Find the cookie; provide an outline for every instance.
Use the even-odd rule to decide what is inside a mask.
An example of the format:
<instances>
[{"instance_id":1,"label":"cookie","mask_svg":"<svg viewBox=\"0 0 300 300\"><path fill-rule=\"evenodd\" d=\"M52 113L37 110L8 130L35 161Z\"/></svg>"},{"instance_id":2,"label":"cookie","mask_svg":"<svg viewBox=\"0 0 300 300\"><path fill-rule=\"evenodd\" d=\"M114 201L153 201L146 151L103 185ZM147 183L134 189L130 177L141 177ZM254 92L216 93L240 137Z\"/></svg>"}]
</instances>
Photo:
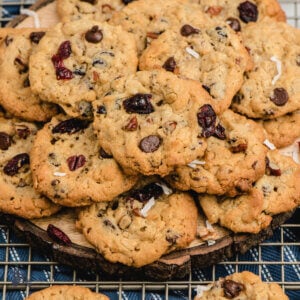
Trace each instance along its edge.
<instances>
[{"instance_id":1,"label":"cookie","mask_svg":"<svg viewBox=\"0 0 300 300\"><path fill-rule=\"evenodd\" d=\"M273 119L299 109L300 105L300 30L281 22L276 22L266 17L265 19L258 23L251 23L242 33L242 35L245 45L249 50L254 62L254 70L245 73L245 81L239 93L234 97L232 107L236 111L245 115L251 118Z\"/></svg>"},{"instance_id":2,"label":"cookie","mask_svg":"<svg viewBox=\"0 0 300 300\"><path fill-rule=\"evenodd\" d=\"M291 158L280 155L278 151L276 150L268 152L266 162L266 174L256 182L252 190L247 194L233 198L223 197L218 197L210 195L199 195L199 202L210 223L217 223L235 232L242 232L257 233L268 226L272 219L272 215L275 215L294 210L300 203L300 188L299 184L300 176L300 167Z\"/></svg>"},{"instance_id":3,"label":"cookie","mask_svg":"<svg viewBox=\"0 0 300 300\"><path fill-rule=\"evenodd\" d=\"M209 137L207 140L207 148L203 157L200 157L186 166L176 167L174 171L165 179L173 186L181 190L193 190L199 193L217 194L218 195L226 194L230 196L234 196L238 194L247 192L251 189L254 182L264 175L265 169L265 160L267 149L263 144L265 137L261 126L252 121L229 110L219 116L220 123L225 129L226 138L222 140L215 137Z\"/></svg>"},{"instance_id":4,"label":"cookie","mask_svg":"<svg viewBox=\"0 0 300 300\"><path fill-rule=\"evenodd\" d=\"M138 185L132 190L114 199L114 202L105 202L94 204L87 208L80 210L76 226L81 229L87 240L108 260L112 262L118 262L129 266L140 267L157 260L164 254L176 249L185 248L194 238L196 233L197 223L197 208L191 196L186 193L175 192L171 190L162 182L154 178L149 178L139 181Z\"/></svg>"},{"instance_id":5,"label":"cookie","mask_svg":"<svg viewBox=\"0 0 300 300\"><path fill-rule=\"evenodd\" d=\"M262 124L267 134L269 140L278 148L283 148L288 146L292 144L300 135L300 111L296 111L274 119L268 120L263 120Z\"/></svg>"},{"instance_id":6,"label":"cookie","mask_svg":"<svg viewBox=\"0 0 300 300\"><path fill-rule=\"evenodd\" d=\"M220 279L216 282L211 285L205 286L198 286L197 289L198 292L194 300L215 300L238 299L245 299L257 300L261 299L280 300L287 300L289 299L278 284L262 282L260 277L248 271L244 271L240 273L234 273L230 275Z\"/></svg>"},{"instance_id":7,"label":"cookie","mask_svg":"<svg viewBox=\"0 0 300 300\"><path fill-rule=\"evenodd\" d=\"M114 13L110 21L110 24L117 25L121 25L124 30L133 34L136 40L139 56L142 52L152 40L156 38L167 29L186 24L192 24L194 20L201 18L208 19L208 17L203 13L198 5L190 3L186 0L140 0L132 2L122 9L121 11Z\"/></svg>"},{"instance_id":8,"label":"cookie","mask_svg":"<svg viewBox=\"0 0 300 300\"><path fill-rule=\"evenodd\" d=\"M49 30L36 48L30 59L30 81L33 92L39 94L42 98L60 105L68 115L76 117L80 116L88 118L92 116L91 107L91 102L96 99L96 89L99 93L105 91L105 84L120 76L135 73L137 66L137 58L135 42L133 38L119 27L113 27L107 24L89 20L80 21L65 23L60 23L53 29Z\"/></svg>"},{"instance_id":9,"label":"cookie","mask_svg":"<svg viewBox=\"0 0 300 300\"><path fill-rule=\"evenodd\" d=\"M189 0L190 2L199 4L201 10L213 19L226 21L234 30L238 32L242 30L247 24L251 24L253 22L259 22L265 17L269 17L276 21L280 21L285 22L286 18L285 14L277 0L253 0L249 1L239 0Z\"/></svg>"},{"instance_id":10,"label":"cookie","mask_svg":"<svg viewBox=\"0 0 300 300\"><path fill-rule=\"evenodd\" d=\"M233 97L241 87L243 82L243 75L246 70L250 70L252 63L249 55L240 38L226 23L220 22L216 22L200 17L192 23L176 26L174 26L163 33L148 46L141 56L139 66L141 70L165 69L176 74L181 77L199 81L214 100L219 108L221 112L227 109L230 105Z\"/></svg>"},{"instance_id":11,"label":"cookie","mask_svg":"<svg viewBox=\"0 0 300 300\"><path fill-rule=\"evenodd\" d=\"M30 158L29 154L32 146L33 140L37 131L37 127L33 124L11 119L9 120L0 118L0 184L1 188L0 203L0 211L6 213L16 215L27 219L38 218L51 215L58 211L60 207L54 204L49 200L34 190L31 173L29 168Z\"/></svg>"},{"instance_id":12,"label":"cookie","mask_svg":"<svg viewBox=\"0 0 300 300\"><path fill-rule=\"evenodd\" d=\"M114 12L120 10L127 4L133 0L126 0L97 0L99 1L91 0L57 0L56 6L58 14L62 22L66 22L70 21L79 20L89 19L99 21L108 21L111 17Z\"/></svg>"},{"instance_id":13,"label":"cookie","mask_svg":"<svg viewBox=\"0 0 300 300\"><path fill-rule=\"evenodd\" d=\"M223 135L219 130L215 128L215 118L210 118L211 123L206 123L206 114L216 116L211 104L211 99L199 82L180 79L170 72L164 71L141 71L133 75L112 81L108 95L93 103L95 112L94 127L101 146L107 153L112 154L128 174L141 173L145 175L157 174L163 176L168 174L176 165L186 165L197 157L203 155L206 148L206 137L210 135Z\"/></svg>"},{"instance_id":14,"label":"cookie","mask_svg":"<svg viewBox=\"0 0 300 300\"><path fill-rule=\"evenodd\" d=\"M82 206L101 201L108 201L131 188L138 179L134 176L125 176L120 168L113 158L105 153L98 145L97 139L93 132L92 126L89 122L74 118L67 118L63 116L56 116L48 123L38 133L31 151L31 166L35 188L58 204L66 206Z\"/></svg>"},{"instance_id":15,"label":"cookie","mask_svg":"<svg viewBox=\"0 0 300 300\"><path fill-rule=\"evenodd\" d=\"M17 117L30 121L45 121L49 119L57 113L57 108L55 105L45 102L39 97L33 94L31 90L29 76L29 57L45 34L44 29L1 29L0 35L4 37L0 45L0 104L10 113Z\"/></svg>"},{"instance_id":16,"label":"cookie","mask_svg":"<svg viewBox=\"0 0 300 300\"><path fill-rule=\"evenodd\" d=\"M109 298L105 295L99 293L95 293L91 291L91 290L87 288L82 286L60 285L55 285L50 287L33 293L25 299L28 300L74 300L78 299L87 300L109 300Z\"/></svg>"}]
</instances>

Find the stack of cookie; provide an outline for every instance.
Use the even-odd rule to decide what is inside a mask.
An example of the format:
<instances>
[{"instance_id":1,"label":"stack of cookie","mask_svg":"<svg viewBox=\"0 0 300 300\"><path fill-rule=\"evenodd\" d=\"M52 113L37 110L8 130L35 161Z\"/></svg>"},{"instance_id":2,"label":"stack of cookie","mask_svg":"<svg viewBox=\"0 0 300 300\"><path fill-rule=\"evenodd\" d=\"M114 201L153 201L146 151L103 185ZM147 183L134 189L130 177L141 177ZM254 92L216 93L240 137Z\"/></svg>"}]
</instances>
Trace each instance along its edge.
<instances>
[{"instance_id":1,"label":"stack of cookie","mask_svg":"<svg viewBox=\"0 0 300 300\"><path fill-rule=\"evenodd\" d=\"M0 198L0 211L30 219L50 216L63 207L73 207L78 214L77 226L90 244L109 261L137 267L149 264L168 252L194 245L196 241L213 241L219 237L212 224L237 233L257 233L269 226L274 215L294 210L300 203L300 168L292 159L265 145L267 136L279 148L289 145L299 136L300 82L300 31L286 24L284 14L276 1L222 1L169 0L103 1L57 0L57 10L63 21L53 28L43 29L1 29L0 34L0 103L3 107L0 118L0 180L2 191ZM52 226L49 235L54 236L59 229Z\"/></svg>"}]
</instances>

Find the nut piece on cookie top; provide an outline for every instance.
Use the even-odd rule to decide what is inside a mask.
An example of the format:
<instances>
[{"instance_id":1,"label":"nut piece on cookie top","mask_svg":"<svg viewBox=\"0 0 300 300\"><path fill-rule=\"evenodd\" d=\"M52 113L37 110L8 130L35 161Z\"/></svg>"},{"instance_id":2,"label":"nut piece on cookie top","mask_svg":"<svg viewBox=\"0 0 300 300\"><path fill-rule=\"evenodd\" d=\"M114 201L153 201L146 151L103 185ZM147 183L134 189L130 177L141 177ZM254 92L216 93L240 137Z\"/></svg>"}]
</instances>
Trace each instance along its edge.
<instances>
[{"instance_id":1,"label":"nut piece on cookie top","mask_svg":"<svg viewBox=\"0 0 300 300\"><path fill-rule=\"evenodd\" d=\"M217 116L211 102L211 98L198 82L179 78L169 71L141 71L133 75L117 79L111 82L109 93L93 103L94 109L94 128L100 144L107 153L112 154L115 159L124 169L129 174L141 173L145 175L152 175L156 174L164 176L173 170L175 166L187 164L203 154L206 148L206 138L214 135L223 138L222 128L216 123Z\"/></svg>"},{"instance_id":2,"label":"nut piece on cookie top","mask_svg":"<svg viewBox=\"0 0 300 300\"><path fill-rule=\"evenodd\" d=\"M268 151L266 162L266 174L256 182L253 188L249 193L234 198L222 197L218 197L211 195L198 195L199 203L208 219L211 224L217 223L235 232L240 232L257 233L268 226L272 220L272 216L282 213L294 210L300 203L300 187L299 183L300 177L300 166L292 160L292 158L281 155L278 150Z\"/></svg>"},{"instance_id":3,"label":"nut piece on cookie top","mask_svg":"<svg viewBox=\"0 0 300 300\"><path fill-rule=\"evenodd\" d=\"M188 193L178 192L172 190L161 180L155 177L148 177L140 180L139 182L132 190L117 197L111 202L105 202L94 204L87 208L81 208L78 217L77 226L83 233L86 238L96 249L100 253L109 261L114 263L118 262L129 266L140 267L158 260L161 256L174 250L183 248L188 246L191 241L195 238L197 226L197 208L193 199Z\"/></svg>"},{"instance_id":4,"label":"nut piece on cookie top","mask_svg":"<svg viewBox=\"0 0 300 300\"><path fill-rule=\"evenodd\" d=\"M119 76L123 76L135 73L137 68L137 58L136 45L133 37L119 27L115 27L106 23L102 23L90 20L78 21L57 24L53 29L49 30L36 48L30 59L30 81L33 92L38 94L47 101L59 104L69 116L79 117L92 118L91 106L91 102L96 99L96 90L105 93L105 85Z\"/></svg>"},{"instance_id":5,"label":"nut piece on cookie top","mask_svg":"<svg viewBox=\"0 0 300 300\"><path fill-rule=\"evenodd\" d=\"M60 115L55 117L38 132L31 153L31 166L35 188L50 198L54 202L61 205L73 207L89 205L94 202L105 201L109 201L120 194L130 189L138 180L138 176L126 176L114 159L103 150L98 144L97 138L94 133L91 122L77 118L70 118Z\"/></svg>"}]
</instances>

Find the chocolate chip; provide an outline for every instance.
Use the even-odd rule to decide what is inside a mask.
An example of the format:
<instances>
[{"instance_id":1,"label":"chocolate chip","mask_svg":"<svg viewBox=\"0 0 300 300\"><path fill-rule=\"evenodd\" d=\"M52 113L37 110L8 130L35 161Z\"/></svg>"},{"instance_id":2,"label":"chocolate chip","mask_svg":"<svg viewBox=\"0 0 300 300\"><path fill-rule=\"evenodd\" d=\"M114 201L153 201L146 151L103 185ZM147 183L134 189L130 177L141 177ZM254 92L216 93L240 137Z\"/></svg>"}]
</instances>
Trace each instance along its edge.
<instances>
[{"instance_id":1,"label":"chocolate chip","mask_svg":"<svg viewBox=\"0 0 300 300\"><path fill-rule=\"evenodd\" d=\"M4 132L0 132L0 149L2 150L6 150L11 146L12 140L10 136L6 133Z\"/></svg>"},{"instance_id":2,"label":"chocolate chip","mask_svg":"<svg viewBox=\"0 0 300 300\"><path fill-rule=\"evenodd\" d=\"M47 228L47 233L50 238L56 242L63 245L70 246L72 242L71 241L70 239L62 230L51 224L49 224Z\"/></svg>"},{"instance_id":3,"label":"chocolate chip","mask_svg":"<svg viewBox=\"0 0 300 300\"><path fill-rule=\"evenodd\" d=\"M106 107L103 105L101 105L97 107L97 114L107 114Z\"/></svg>"},{"instance_id":4,"label":"chocolate chip","mask_svg":"<svg viewBox=\"0 0 300 300\"><path fill-rule=\"evenodd\" d=\"M19 74L22 74L28 72L28 65L24 63L20 57L16 57L18 58L15 58L14 63L18 69L19 70Z\"/></svg>"},{"instance_id":5,"label":"chocolate chip","mask_svg":"<svg viewBox=\"0 0 300 300\"><path fill-rule=\"evenodd\" d=\"M234 153L245 152L247 149L247 143L242 143L240 144L239 144L235 146L230 147L231 152Z\"/></svg>"},{"instance_id":6,"label":"chocolate chip","mask_svg":"<svg viewBox=\"0 0 300 300\"><path fill-rule=\"evenodd\" d=\"M239 16L242 21L246 23L252 22L256 22L258 18L258 11L257 6L253 3L249 1L247 1L240 3L240 5L238 7L239 12Z\"/></svg>"},{"instance_id":7,"label":"chocolate chip","mask_svg":"<svg viewBox=\"0 0 300 300\"><path fill-rule=\"evenodd\" d=\"M122 129L126 131L136 131L138 126L138 124L136 116L135 116L133 117L132 117L129 121Z\"/></svg>"},{"instance_id":8,"label":"chocolate chip","mask_svg":"<svg viewBox=\"0 0 300 300\"><path fill-rule=\"evenodd\" d=\"M91 5L95 5L96 4L98 0L81 0L79 1L90 3Z\"/></svg>"},{"instance_id":9,"label":"chocolate chip","mask_svg":"<svg viewBox=\"0 0 300 300\"><path fill-rule=\"evenodd\" d=\"M39 32L32 32L29 37L31 41L32 42L36 44L38 44L42 38L45 34L45 32L41 31Z\"/></svg>"},{"instance_id":10,"label":"chocolate chip","mask_svg":"<svg viewBox=\"0 0 300 300\"><path fill-rule=\"evenodd\" d=\"M202 106L197 114L198 123L199 125L202 129L202 136L204 137L208 137L212 136L215 132L216 114L211 105L210 104L206 104Z\"/></svg>"},{"instance_id":11,"label":"chocolate chip","mask_svg":"<svg viewBox=\"0 0 300 300\"><path fill-rule=\"evenodd\" d=\"M275 88L273 92L273 94L270 98L270 99L274 104L278 106L282 106L286 104L289 98L289 96L287 92L284 88Z\"/></svg>"},{"instance_id":12,"label":"chocolate chip","mask_svg":"<svg viewBox=\"0 0 300 300\"><path fill-rule=\"evenodd\" d=\"M6 46L8 46L13 42L13 38L12 37L6 36L4 40Z\"/></svg>"},{"instance_id":13,"label":"chocolate chip","mask_svg":"<svg viewBox=\"0 0 300 300\"><path fill-rule=\"evenodd\" d=\"M155 135L151 135L142 139L139 144L139 147L143 152L148 153L152 153L156 151L157 151L161 144L161 138Z\"/></svg>"},{"instance_id":14,"label":"chocolate chip","mask_svg":"<svg viewBox=\"0 0 300 300\"><path fill-rule=\"evenodd\" d=\"M101 31L97 25L95 27L94 25L91 29L86 32L85 37L86 40L91 43L98 43L102 41L103 37L102 29Z\"/></svg>"},{"instance_id":15,"label":"chocolate chip","mask_svg":"<svg viewBox=\"0 0 300 300\"><path fill-rule=\"evenodd\" d=\"M174 58L175 57L172 57L168 58L165 62L162 67L167 71L171 72L175 72L174 71L176 67L176 62Z\"/></svg>"},{"instance_id":16,"label":"chocolate chip","mask_svg":"<svg viewBox=\"0 0 300 300\"><path fill-rule=\"evenodd\" d=\"M122 0L122 2L126 5L134 1L135 0Z\"/></svg>"},{"instance_id":17,"label":"chocolate chip","mask_svg":"<svg viewBox=\"0 0 300 300\"><path fill-rule=\"evenodd\" d=\"M29 77L26 77L24 81L23 82L23 86L24 88L29 87L30 87L30 82Z\"/></svg>"},{"instance_id":18,"label":"chocolate chip","mask_svg":"<svg viewBox=\"0 0 300 300\"><path fill-rule=\"evenodd\" d=\"M238 296L242 290L243 291L245 288L245 286L243 284L236 282L232 280L226 280L222 283L222 287L224 290L224 296L228 299L232 299Z\"/></svg>"},{"instance_id":19,"label":"chocolate chip","mask_svg":"<svg viewBox=\"0 0 300 300\"><path fill-rule=\"evenodd\" d=\"M265 160L266 162L266 174L270 176L281 176L281 171L279 167L273 163L272 164L267 156Z\"/></svg>"},{"instance_id":20,"label":"chocolate chip","mask_svg":"<svg viewBox=\"0 0 300 300\"><path fill-rule=\"evenodd\" d=\"M100 147L99 153L101 158L108 159L112 158L114 157L103 150L105 149L101 148Z\"/></svg>"},{"instance_id":21,"label":"chocolate chip","mask_svg":"<svg viewBox=\"0 0 300 300\"><path fill-rule=\"evenodd\" d=\"M123 106L127 113L128 113L149 114L155 111L150 101L153 95L149 94L141 94L139 93L123 101Z\"/></svg>"},{"instance_id":22,"label":"chocolate chip","mask_svg":"<svg viewBox=\"0 0 300 300\"><path fill-rule=\"evenodd\" d=\"M116 210L119 206L119 202L118 201L114 201L111 206L112 211L113 210Z\"/></svg>"},{"instance_id":23,"label":"chocolate chip","mask_svg":"<svg viewBox=\"0 0 300 300\"><path fill-rule=\"evenodd\" d=\"M73 156L72 156L67 159L67 163L70 171L75 171L77 169L82 167L86 163L86 159L84 155L75 155Z\"/></svg>"},{"instance_id":24,"label":"chocolate chip","mask_svg":"<svg viewBox=\"0 0 300 300\"><path fill-rule=\"evenodd\" d=\"M198 34L200 31L197 29L191 26L191 25L186 24L182 26L180 31L181 35L186 37L191 35L194 34Z\"/></svg>"},{"instance_id":25,"label":"chocolate chip","mask_svg":"<svg viewBox=\"0 0 300 300\"><path fill-rule=\"evenodd\" d=\"M140 189L132 190L129 195L129 197L139 201L142 202L146 202L150 200L152 198L157 199L161 196L163 195L163 188L155 183L151 183L147 185Z\"/></svg>"},{"instance_id":26,"label":"chocolate chip","mask_svg":"<svg viewBox=\"0 0 300 300\"><path fill-rule=\"evenodd\" d=\"M27 153L23 153L15 156L9 161L8 162L3 169L4 173L9 176L13 176L17 174L20 168L27 164L29 164L30 161L29 156Z\"/></svg>"},{"instance_id":27,"label":"chocolate chip","mask_svg":"<svg viewBox=\"0 0 300 300\"><path fill-rule=\"evenodd\" d=\"M72 118L61 122L55 126L52 130L52 133L65 133L72 134L85 129L89 126L89 122L88 121L75 118Z\"/></svg>"},{"instance_id":28,"label":"chocolate chip","mask_svg":"<svg viewBox=\"0 0 300 300\"><path fill-rule=\"evenodd\" d=\"M241 30L241 26L239 20L235 18L229 17L226 21L231 28L236 32L242 31Z\"/></svg>"}]
</instances>

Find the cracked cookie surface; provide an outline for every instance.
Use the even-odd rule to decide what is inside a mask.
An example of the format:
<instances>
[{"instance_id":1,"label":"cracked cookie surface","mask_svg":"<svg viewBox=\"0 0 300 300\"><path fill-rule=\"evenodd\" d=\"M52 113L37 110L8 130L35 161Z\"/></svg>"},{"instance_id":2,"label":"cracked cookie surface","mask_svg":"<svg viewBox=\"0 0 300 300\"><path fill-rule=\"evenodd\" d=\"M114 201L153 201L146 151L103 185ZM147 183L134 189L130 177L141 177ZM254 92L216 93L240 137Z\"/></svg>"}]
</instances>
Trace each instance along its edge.
<instances>
[{"instance_id":1,"label":"cracked cookie surface","mask_svg":"<svg viewBox=\"0 0 300 300\"><path fill-rule=\"evenodd\" d=\"M262 177L265 171L265 160L267 149L263 144L265 138L263 132L262 127L254 122L227 109L219 118L220 123L225 129L226 138L222 140L215 137L209 137L207 140L207 148L203 157L199 158L187 166L176 167L174 171L165 179L175 187L181 190L193 190L199 193L203 193L216 194L220 195L225 194L232 196L249 191L255 181Z\"/></svg>"},{"instance_id":2,"label":"cracked cookie surface","mask_svg":"<svg viewBox=\"0 0 300 300\"><path fill-rule=\"evenodd\" d=\"M29 154L38 128L33 124L12 119L4 119L0 117L0 184L1 188L0 203L0 211L28 219L37 218L52 215L61 208L34 190L32 176L29 165L30 161Z\"/></svg>"},{"instance_id":3,"label":"cracked cookie surface","mask_svg":"<svg viewBox=\"0 0 300 300\"><path fill-rule=\"evenodd\" d=\"M0 35L3 35L3 40L0 45L0 104L10 113L17 117L30 121L46 121L58 112L56 105L45 102L38 96L33 94L30 86L29 73L29 57L45 34L43 29L2 29L0 31Z\"/></svg>"},{"instance_id":4,"label":"cracked cookie surface","mask_svg":"<svg viewBox=\"0 0 300 300\"><path fill-rule=\"evenodd\" d=\"M291 211L299 205L300 193L299 178L300 180L300 170L299 165L294 162L291 158L280 155L278 151L274 150L267 153L266 174L256 182L252 190L247 194L233 198L223 197L218 197L211 195L199 195L199 202L210 223L217 223L235 232L242 232L257 233L268 226L272 220L272 215L278 214Z\"/></svg>"},{"instance_id":5,"label":"cracked cookie surface","mask_svg":"<svg viewBox=\"0 0 300 300\"><path fill-rule=\"evenodd\" d=\"M31 153L31 166L35 188L46 195L56 203L66 206L82 206L101 201L109 201L118 195L128 190L135 184L137 177L133 176L125 176L121 169L112 157L107 155L98 145L97 139L93 132L91 123L74 118L70 119L63 116L56 116L38 132Z\"/></svg>"},{"instance_id":6,"label":"cracked cookie surface","mask_svg":"<svg viewBox=\"0 0 300 300\"><path fill-rule=\"evenodd\" d=\"M113 202L105 203L98 203L80 211L78 216L77 227L82 230L87 240L108 260L112 262L119 262L126 265L138 267L148 264L159 259L162 255L174 250L186 247L195 237L197 225L197 208L190 194L177 192L172 193L160 180L147 178L149 179L142 181L132 190L116 198Z\"/></svg>"},{"instance_id":7,"label":"cracked cookie surface","mask_svg":"<svg viewBox=\"0 0 300 300\"><path fill-rule=\"evenodd\" d=\"M137 64L137 58L135 41L131 35L125 32L119 27L114 27L107 24L89 20L79 21L64 23L60 23L53 29L48 31L35 50L30 59L30 79L32 90L48 101L59 104L69 116L82 116L88 118L92 116L91 107L91 102L96 99L96 91L105 92L105 85L116 78L120 76L131 74L136 72Z\"/></svg>"}]
</instances>

